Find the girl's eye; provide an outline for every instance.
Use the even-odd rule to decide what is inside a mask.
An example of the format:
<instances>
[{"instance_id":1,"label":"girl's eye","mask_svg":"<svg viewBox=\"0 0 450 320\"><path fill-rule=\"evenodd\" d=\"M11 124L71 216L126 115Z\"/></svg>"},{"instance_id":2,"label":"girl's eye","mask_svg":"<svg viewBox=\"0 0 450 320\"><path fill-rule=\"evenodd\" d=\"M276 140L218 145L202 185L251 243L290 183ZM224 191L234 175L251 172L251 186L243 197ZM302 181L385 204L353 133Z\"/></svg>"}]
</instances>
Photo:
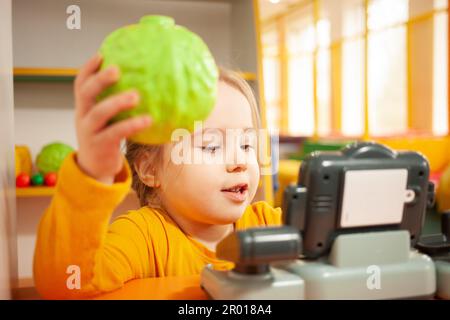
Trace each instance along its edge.
<instances>
[{"instance_id":1,"label":"girl's eye","mask_svg":"<svg viewBox=\"0 0 450 320\"><path fill-rule=\"evenodd\" d=\"M212 153L216 153L214 152L220 148L219 146L203 146L201 147L203 151L206 151Z\"/></svg>"},{"instance_id":2,"label":"girl's eye","mask_svg":"<svg viewBox=\"0 0 450 320\"><path fill-rule=\"evenodd\" d=\"M248 151L252 148L254 148L249 144L244 144L246 145L242 145L241 148L246 151Z\"/></svg>"}]
</instances>

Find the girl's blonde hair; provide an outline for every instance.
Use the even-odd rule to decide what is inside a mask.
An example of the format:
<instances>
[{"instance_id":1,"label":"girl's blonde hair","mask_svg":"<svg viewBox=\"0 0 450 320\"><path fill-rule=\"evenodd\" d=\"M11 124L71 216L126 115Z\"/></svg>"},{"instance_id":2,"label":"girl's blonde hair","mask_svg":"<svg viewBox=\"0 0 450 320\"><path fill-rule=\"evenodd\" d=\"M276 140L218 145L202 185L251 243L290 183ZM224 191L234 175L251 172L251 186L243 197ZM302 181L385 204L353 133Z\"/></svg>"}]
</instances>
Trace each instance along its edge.
<instances>
[{"instance_id":1,"label":"girl's blonde hair","mask_svg":"<svg viewBox=\"0 0 450 320\"><path fill-rule=\"evenodd\" d=\"M137 143L127 140L126 145L126 158L131 167L132 177L132 187L135 191L140 202L140 206L146 206L159 207L159 199L157 189L148 186L141 181L134 165L137 159L138 159L145 153L149 158L150 167L153 171L160 167L163 161L163 151L164 145L147 145ZM255 129L260 129L260 122L258 106L252 89L246 81L236 72L223 68L219 68L219 80L240 91L245 96L249 103L251 108L253 122Z\"/></svg>"}]
</instances>

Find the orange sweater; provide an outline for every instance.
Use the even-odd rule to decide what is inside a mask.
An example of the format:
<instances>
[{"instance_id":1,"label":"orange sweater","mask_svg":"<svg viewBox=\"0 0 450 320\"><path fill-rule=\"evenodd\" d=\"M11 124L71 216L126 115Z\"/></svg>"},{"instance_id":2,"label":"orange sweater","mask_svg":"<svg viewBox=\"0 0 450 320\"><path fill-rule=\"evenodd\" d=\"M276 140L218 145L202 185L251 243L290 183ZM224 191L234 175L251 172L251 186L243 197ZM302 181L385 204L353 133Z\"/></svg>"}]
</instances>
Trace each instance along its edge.
<instances>
[{"instance_id":1,"label":"orange sweater","mask_svg":"<svg viewBox=\"0 0 450 320\"><path fill-rule=\"evenodd\" d=\"M40 221L34 259L34 274L37 291L45 298L81 298L120 288L128 280L140 278L199 274L205 265L211 263L217 268L228 269L233 265L229 262L223 261L216 258L215 254L200 243L182 232L170 217L162 211L145 207L131 211L119 217L109 226L109 221L112 213L129 191L131 180L130 168L126 162L123 169L118 175L114 184L109 186L96 181L83 173L76 164L75 153L64 161L59 173L59 181L52 202ZM239 230L251 227L281 224L281 210L272 208L266 202L258 202L248 206L240 220L235 222L235 229ZM80 289L67 286L69 277L79 274Z\"/></svg>"}]
</instances>

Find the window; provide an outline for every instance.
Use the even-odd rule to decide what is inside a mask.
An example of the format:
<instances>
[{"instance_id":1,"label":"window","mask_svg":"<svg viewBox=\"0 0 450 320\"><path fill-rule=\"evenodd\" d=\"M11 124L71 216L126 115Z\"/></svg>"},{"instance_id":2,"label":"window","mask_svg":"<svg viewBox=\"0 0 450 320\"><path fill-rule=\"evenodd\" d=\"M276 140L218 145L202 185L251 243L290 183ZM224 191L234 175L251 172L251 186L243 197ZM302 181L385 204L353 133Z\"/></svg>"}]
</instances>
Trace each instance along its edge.
<instances>
[{"instance_id":1,"label":"window","mask_svg":"<svg viewBox=\"0 0 450 320\"><path fill-rule=\"evenodd\" d=\"M287 18L284 25L286 29L287 59L286 63L288 70L287 108L288 112L288 132L293 135L312 135L315 129L314 124L314 60L316 43L315 42L315 30L313 26L314 21L312 15L312 6L307 6L294 15Z\"/></svg>"},{"instance_id":2,"label":"window","mask_svg":"<svg viewBox=\"0 0 450 320\"><path fill-rule=\"evenodd\" d=\"M275 15L262 21L264 42L264 67L265 90L275 93L271 96L266 91L266 100L270 125L277 127L283 133L291 135L328 137L333 136L356 137L367 136L432 135L443 136L449 134L448 76L448 0L304 0L291 3Z\"/></svg>"},{"instance_id":3,"label":"window","mask_svg":"<svg viewBox=\"0 0 450 320\"><path fill-rule=\"evenodd\" d=\"M368 97L369 127L369 134L376 136L395 135L407 133L407 45L406 41L407 35L407 28L405 23L408 19L408 0L371 0L368 6Z\"/></svg>"},{"instance_id":4,"label":"window","mask_svg":"<svg viewBox=\"0 0 450 320\"><path fill-rule=\"evenodd\" d=\"M263 47L263 64L264 92L265 94L267 125L269 129L279 129L281 124L280 113L281 106L280 99L280 70L278 34L276 28L267 28L263 33L262 39Z\"/></svg>"}]
</instances>

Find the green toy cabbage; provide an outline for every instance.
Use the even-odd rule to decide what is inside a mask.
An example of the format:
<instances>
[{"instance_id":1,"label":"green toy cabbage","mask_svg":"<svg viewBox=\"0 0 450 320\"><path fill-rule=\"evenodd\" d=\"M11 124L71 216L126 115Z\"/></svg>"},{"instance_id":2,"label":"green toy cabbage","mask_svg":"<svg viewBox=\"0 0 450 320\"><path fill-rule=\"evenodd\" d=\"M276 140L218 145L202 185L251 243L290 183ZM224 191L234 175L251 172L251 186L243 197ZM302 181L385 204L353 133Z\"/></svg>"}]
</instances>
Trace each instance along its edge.
<instances>
[{"instance_id":1,"label":"green toy cabbage","mask_svg":"<svg viewBox=\"0 0 450 320\"><path fill-rule=\"evenodd\" d=\"M66 144L58 142L54 142L56 143L51 143L44 146L38 155L36 159L36 166L39 172L44 175L50 172L54 172L57 173L63 161L67 155L74 151L72 147Z\"/></svg>"},{"instance_id":2,"label":"green toy cabbage","mask_svg":"<svg viewBox=\"0 0 450 320\"><path fill-rule=\"evenodd\" d=\"M102 69L112 65L118 66L120 70L120 78L118 82L106 90L99 96L99 100L116 93L136 88L140 94L140 103L134 108L120 113L113 118L111 122L116 122L133 116L148 114L152 119L152 125L148 128L129 138L132 141L149 144L158 144L170 142L172 131L178 128L183 128L193 132L195 121L205 119L214 107L217 91L218 69L212 56L207 46L198 35L181 26L177 26L172 18L163 16L146 16L141 19L139 24L124 27L116 30L106 37L100 48L100 52L103 57Z\"/></svg>"}]
</instances>

